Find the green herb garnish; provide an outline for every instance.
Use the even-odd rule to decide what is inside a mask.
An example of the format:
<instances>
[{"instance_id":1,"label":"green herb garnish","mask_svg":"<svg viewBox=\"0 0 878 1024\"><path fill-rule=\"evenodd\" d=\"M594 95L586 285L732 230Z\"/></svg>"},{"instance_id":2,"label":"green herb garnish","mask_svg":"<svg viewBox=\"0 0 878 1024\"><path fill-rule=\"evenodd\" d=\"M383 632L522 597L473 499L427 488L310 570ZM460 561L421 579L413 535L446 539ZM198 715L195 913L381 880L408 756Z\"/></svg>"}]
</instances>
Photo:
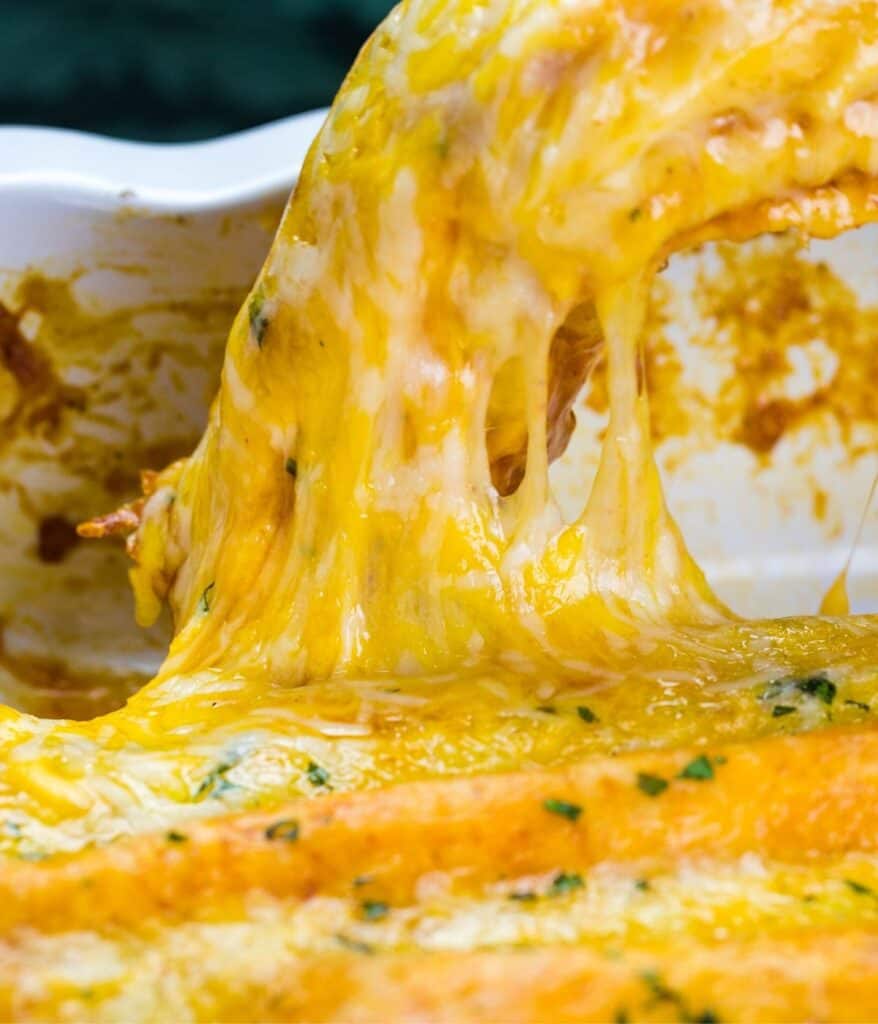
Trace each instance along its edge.
<instances>
[{"instance_id":1,"label":"green herb garnish","mask_svg":"<svg viewBox=\"0 0 878 1024\"><path fill-rule=\"evenodd\" d=\"M865 712L870 712L871 708L869 704L860 701L849 699L844 701L845 705L854 707Z\"/></svg>"},{"instance_id":2,"label":"green herb garnish","mask_svg":"<svg viewBox=\"0 0 878 1024\"><path fill-rule=\"evenodd\" d=\"M653 1002L671 1002L677 1004L680 1002L680 996L666 985L661 978L659 974L653 971L646 971L641 974L641 978L649 989L653 998Z\"/></svg>"},{"instance_id":3,"label":"green herb garnish","mask_svg":"<svg viewBox=\"0 0 878 1024\"><path fill-rule=\"evenodd\" d=\"M563 817L572 822L577 822L582 813L582 806L554 798L548 798L543 803L544 809L550 813Z\"/></svg>"},{"instance_id":4,"label":"green herb garnish","mask_svg":"<svg viewBox=\"0 0 878 1024\"><path fill-rule=\"evenodd\" d=\"M188 838L186 835L176 831L168 831L166 834L166 840L170 843L177 843L177 844L186 842Z\"/></svg>"},{"instance_id":5,"label":"green herb garnish","mask_svg":"<svg viewBox=\"0 0 878 1024\"><path fill-rule=\"evenodd\" d=\"M796 681L795 686L801 692L807 695L816 697L828 706L832 704L837 692L837 686L824 674L820 674Z\"/></svg>"},{"instance_id":6,"label":"green herb garnish","mask_svg":"<svg viewBox=\"0 0 878 1024\"><path fill-rule=\"evenodd\" d=\"M361 907L362 913L364 918L369 921L378 921L386 917L390 910L389 904L383 901L371 900L362 901Z\"/></svg>"},{"instance_id":7,"label":"green herb garnish","mask_svg":"<svg viewBox=\"0 0 878 1024\"><path fill-rule=\"evenodd\" d=\"M548 705L544 705L542 706L538 706L536 710L543 713L553 715L557 715L557 710L554 706Z\"/></svg>"},{"instance_id":8,"label":"green herb garnish","mask_svg":"<svg viewBox=\"0 0 878 1024\"><path fill-rule=\"evenodd\" d=\"M209 613L211 608L210 601L211 595L215 588L216 584L212 581L204 590L201 595L199 600L198 609L201 614L205 614Z\"/></svg>"},{"instance_id":9,"label":"green herb garnish","mask_svg":"<svg viewBox=\"0 0 878 1024\"><path fill-rule=\"evenodd\" d=\"M288 475L289 475L294 479L296 479L298 474L298 468L297 461L291 457L286 459L285 465L285 469Z\"/></svg>"},{"instance_id":10,"label":"green herb garnish","mask_svg":"<svg viewBox=\"0 0 878 1024\"><path fill-rule=\"evenodd\" d=\"M688 1009L686 1002L682 995L666 984L655 971L645 971L640 976L653 995L652 1005L656 1006L660 1002L667 1002L676 1009L680 1020L688 1024L719 1024L719 1017L711 1010L704 1010L700 1013L694 1013Z\"/></svg>"},{"instance_id":11,"label":"green herb garnish","mask_svg":"<svg viewBox=\"0 0 878 1024\"><path fill-rule=\"evenodd\" d=\"M341 933L335 935L336 940L341 946L350 951L365 955L372 955L374 951L373 947L363 942L351 938Z\"/></svg>"},{"instance_id":12,"label":"green herb garnish","mask_svg":"<svg viewBox=\"0 0 878 1024\"><path fill-rule=\"evenodd\" d=\"M859 895L867 895L873 897L878 898L878 894L871 888L863 884L852 879L844 879L844 883L855 893Z\"/></svg>"},{"instance_id":13,"label":"green herb garnish","mask_svg":"<svg viewBox=\"0 0 878 1024\"><path fill-rule=\"evenodd\" d=\"M768 685L761 696L761 700L770 701L783 694L788 695L793 691L797 691L807 696L815 697L828 706L832 705L837 693L837 687L824 672L812 675L799 678L795 677L787 677L775 680Z\"/></svg>"},{"instance_id":14,"label":"green herb garnish","mask_svg":"<svg viewBox=\"0 0 878 1024\"><path fill-rule=\"evenodd\" d=\"M646 795L650 797L655 797L660 795L668 788L669 784L667 780L658 776L640 772L637 777L637 784L639 789Z\"/></svg>"},{"instance_id":15,"label":"green herb garnish","mask_svg":"<svg viewBox=\"0 0 878 1024\"><path fill-rule=\"evenodd\" d=\"M712 780L715 776L714 768L710 759L706 755L701 755L696 758L687 764L679 774L678 778L683 779L701 781L707 781Z\"/></svg>"},{"instance_id":16,"label":"green herb garnish","mask_svg":"<svg viewBox=\"0 0 878 1024\"><path fill-rule=\"evenodd\" d=\"M537 900L537 896L536 893L529 891L519 891L507 894L510 900L521 902L533 902Z\"/></svg>"},{"instance_id":17,"label":"green herb garnish","mask_svg":"<svg viewBox=\"0 0 878 1024\"><path fill-rule=\"evenodd\" d=\"M291 819L283 819L276 822L267 828L265 832L265 837L270 841L280 840L290 842L294 842L299 839L300 829L298 821Z\"/></svg>"},{"instance_id":18,"label":"green herb garnish","mask_svg":"<svg viewBox=\"0 0 878 1024\"><path fill-rule=\"evenodd\" d=\"M576 873L571 873L561 872L554 878L548 891L549 896L559 896L564 895L584 887L584 882L581 876Z\"/></svg>"},{"instance_id":19,"label":"green herb garnish","mask_svg":"<svg viewBox=\"0 0 878 1024\"><path fill-rule=\"evenodd\" d=\"M598 716L587 706L582 705L577 707L577 712L580 718L585 722L591 724L599 721Z\"/></svg>"},{"instance_id":20,"label":"green herb garnish","mask_svg":"<svg viewBox=\"0 0 878 1024\"><path fill-rule=\"evenodd\" d=\"M783 717L797 712L798 709L792 706L786 705L775 705L772 710L772 718L778 718Z\"/></svg>"},{"instance_id":21,"label":"green herb garnish","mask_svg":"<svg viewBox=\"0 0 878 1024\"><path fill-rule=\"evenodd\" d=\"M682 995L668 986L655 971L646 971L641 974L641 978L648 987L652 996L651 1006L661 1003L668 1003L677 1008L680 1021L689 1024L719 1024L719 1017L710 1009L695 1013L691 1011Z\"/></svg>"},{"instance_id":22,"label":"green herb garnish","mask_svg":"<svg viewBox=\"0 0 878 1024\"><path fill-rule=\"evenodd\" d=\"M651 890L651 885L649 880L641 878L635 880L634 885L637 890L641 892L646 892Z\"/></svg>"},{"instance_id":23,"label":"green herb garnish","mask_svg":"<svg viewBox=\"0 0 878 1024\"><path fill-rule=\"evenodd\" d=\"M228 781L224 776L237 764L237 760L227 760L220 763L210 771L194 792L193 799L197 800L207 795L217 797L235 787L234 783Z\"/></svg>"},{"instance_id":24,"label":"green herb garnish","mask_svg":"<svg viewBox=\"0 0 878 1024\"><path fill-rule=\"evenodd\" d=\"M248 308L248 313L251 332L259 348L262 348L270 322L264 311L265 301L264 293L260 289L251 297Z\"/></svg>"},{"instance_id":25,"label":"green herb garnish","mask_svg":"<svg viewBox=\"0 0 878 1024\"><path fill-rule=\"evenodd\" d=\"M310 783L315 786L325 786L329 784L330 775L327 770L312 761L308 764L307 775Z\"/></svg>"}]
</instances>

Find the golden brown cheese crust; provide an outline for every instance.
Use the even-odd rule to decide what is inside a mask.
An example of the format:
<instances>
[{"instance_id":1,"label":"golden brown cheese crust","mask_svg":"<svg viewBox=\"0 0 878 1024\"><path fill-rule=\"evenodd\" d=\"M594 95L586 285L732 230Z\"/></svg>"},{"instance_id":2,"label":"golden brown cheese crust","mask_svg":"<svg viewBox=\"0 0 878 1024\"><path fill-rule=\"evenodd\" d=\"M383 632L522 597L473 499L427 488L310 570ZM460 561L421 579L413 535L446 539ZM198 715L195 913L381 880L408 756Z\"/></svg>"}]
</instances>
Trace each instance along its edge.
<instances>
[{"instance_id":1,"label":"golden brown cheese crust","mask_svg":"<svg viewBox=\"0 0 878 1024\"><path fill-rule=\"evenodd\" d=\"M8 1017L88 1019L583 1020L867 1019L875 1013L878 753L872 726L878 622L871 618L741 623L714 598L666 508L651 449L641 338L649 279L672 251L710 239L789 229L826 236L877 218L878 10L873 3L571 0L412 0L399 6L364 49L312 152L264 270L231 333L220 392L198 451L153 481L131 543L141 618L149 620L168 596L178 631L162 673L121 711L89 723L49 723L2 711L0 797L7 823L4 848L35 863L9 863L0 884L0 984ZM593 492L578 518L562 523L552 500L547 464L567 443L569 405L597 345L606 354L609 427Z\"/></svg>"},{"instance_id":2,"label":"golden brown cheese crust","mask_svg":"<svg viewBox=\"0 0 878 1024\"><path fill-rule=\"evenodd\" d=\"M562 1018L603 1020L624 1010L630 1019L679 1019L681 1005L726 1019L797 1019L819 1005L828 1019L865 1020L874 1012L878 865L874 855L878 828L878 735L872 730L841 731L711 749L714 778L685 777L700 749L592 761L561 772L520 774L401 786L369 794L342 794L127 842L39 865L9 865L2 881L1 924L8 937L0 958L0 988L8 1014L38 1018L47 1014L122 1013L153 969L141 961L147 949L157 950L167 986L148 1013L236 1020L244 991L262 1019L536 1020L553 1005ZM59 963L37 964L28 952L56 950L82 936L81 977L104 973L100 984L69 986L62 1003L55 1002ZM230 964L223 946L235 936L253 944L252 957ZM770 986L739 989L744 966L769 972ZM655 797L639 781L645 776L668 780L668 790ZM553 933L556 941L540 954L532 946ZM472 954L473 948L507 947L506 952ZM333 970L346 981L326 986ZM506 940L483 943L492 931Z\"/></svg>"}]
</instances>

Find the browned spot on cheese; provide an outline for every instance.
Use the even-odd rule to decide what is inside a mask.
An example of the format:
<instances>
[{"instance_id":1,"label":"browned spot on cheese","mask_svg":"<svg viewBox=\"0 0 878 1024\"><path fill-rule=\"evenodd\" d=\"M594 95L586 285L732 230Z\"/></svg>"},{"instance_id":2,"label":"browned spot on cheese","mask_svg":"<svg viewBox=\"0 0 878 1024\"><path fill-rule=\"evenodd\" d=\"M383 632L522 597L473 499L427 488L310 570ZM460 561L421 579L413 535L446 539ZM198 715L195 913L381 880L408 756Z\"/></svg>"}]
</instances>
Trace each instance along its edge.
<instances>
[{"instance_id":1,"label":"browned spot on cheese","mask_svg":"<svg viewBox=\"0 0 878 1024\"><path fill-rule=\"evenodd\" d=\"M143 501L139 500L112 512L92 519L80 524L77 528L77 533L79 537L90 539L101 539L106 537L120 535L125 536L135 530L140 524Z\"/></svg>"}]
</instances>

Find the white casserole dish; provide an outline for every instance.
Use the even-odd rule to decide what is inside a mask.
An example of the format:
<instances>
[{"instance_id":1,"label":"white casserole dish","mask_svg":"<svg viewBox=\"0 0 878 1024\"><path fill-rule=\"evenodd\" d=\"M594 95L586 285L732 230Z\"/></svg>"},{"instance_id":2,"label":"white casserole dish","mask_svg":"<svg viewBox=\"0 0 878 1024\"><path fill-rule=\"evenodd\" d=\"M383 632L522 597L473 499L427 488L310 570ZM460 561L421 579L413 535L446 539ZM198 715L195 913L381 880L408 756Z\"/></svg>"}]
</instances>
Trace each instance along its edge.
<instances>
[{"instance_id":1,"label":"white casserole dish","mask_svg":"<svg viewBox=\"0 0 878 1024\"><path fill-rule=\"evenodd\" d=\"M122 546L72 543L71 525L133 496L139 468L156 468L191 449L200 433L217 380L226 330L270 243L282 207L324 113L317 112L211 142L170 146L141 145L46 129L0 127L0 700L35 713L87 717L117 705L153 673L168 638L167 622L146 633L135 627ZM824 592L846 557L878 464L878 396L872 417L865 413L844 436L826 420L805 421L762 454L705 430L669 438L658 447L671 507L717 590L742 614L814 613ZM664 332L682 354L684 373L675 383L707 400L737 371L729 351L690 343L716 329L696 308L700 275L718 261L711 247L674 259L662 278L673 323ZM878 227L812 246L804 260L823 261L855 289L866 312L878 301L873 259ZM600 411L582 406L571 449L552 473L563 507L581 507L604 421ZM830 381L833 368L817 314L811 340L790 356L789 388L800 397ZM878 508L872 508L851 574L855 611L878 610ZM789 249L779 246L775 260L790 261ZM654 404L680 398L657 393Z\"/></svg>"}]
</instances>

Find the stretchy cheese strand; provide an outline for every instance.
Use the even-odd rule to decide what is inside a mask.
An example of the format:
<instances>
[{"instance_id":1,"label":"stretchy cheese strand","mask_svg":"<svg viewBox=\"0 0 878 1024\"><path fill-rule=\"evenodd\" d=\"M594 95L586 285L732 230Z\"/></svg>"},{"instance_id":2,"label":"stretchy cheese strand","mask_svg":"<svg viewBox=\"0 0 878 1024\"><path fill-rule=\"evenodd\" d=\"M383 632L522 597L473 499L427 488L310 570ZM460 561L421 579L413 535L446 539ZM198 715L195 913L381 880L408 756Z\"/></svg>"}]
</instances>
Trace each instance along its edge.
<instances>
[{"instance_id":1,"label":"stretchy cheese strand","mask_svg":"<svg viewBox=\"0 0 878 1024\"><path fill-rule=\"evenodd\" d=\"M175 963L162 979L176 1017L380 1020L378 993L393 990L388 1016L417 1019L853 1019L875 1013L874 822L878 624L868 616L741 622L714 597L667 508L652 450L642 351L646 301L654 275L673 252L707 241L789 230L825 238L878 218L878 6L826 0L411 0L398 7L363 50L312 150L262 273L231 330L220 389L198 450L153 480L131 544L140 619L148 622L168 600L176 634L161 673L120 711L88 723L38 721L5 708L0 715L0 789L5 851L31 861L9 873L0 992L9 1016L142 1019L158 1012L144 949ZM579 515L564 523L553 499L548 467L569 441L574 394L598 357L607 360L610 417L594 487ZM705 876L742 897L717 901L715 930L656 947L629 930L629 907L656 874L678 895L698 858ZM556 914L521 922L521 905L578 894L601 869L610 872L606 933L563 929ZM802 894L786 930L758 911L752 878L762 867L782 896L791 877ZM455 904L451 946L472 956L427 958L434 899ZM505 934L483 926L500 898L519 904ZM671 896L652 906L670 932L688 916ZM370 932L367 926L400 910L412 932ZM59 951L75 941L85 968L59 966ZM771 970L776 998L740 980ZM546 946L528 966L507 945ZM303 931L278 925L294 907ZM757 939L739 923L769 921ZM230 971L193 966L205 955ZM42 908L26 926L21 906Z\"/></svg>"}]
</instances>

